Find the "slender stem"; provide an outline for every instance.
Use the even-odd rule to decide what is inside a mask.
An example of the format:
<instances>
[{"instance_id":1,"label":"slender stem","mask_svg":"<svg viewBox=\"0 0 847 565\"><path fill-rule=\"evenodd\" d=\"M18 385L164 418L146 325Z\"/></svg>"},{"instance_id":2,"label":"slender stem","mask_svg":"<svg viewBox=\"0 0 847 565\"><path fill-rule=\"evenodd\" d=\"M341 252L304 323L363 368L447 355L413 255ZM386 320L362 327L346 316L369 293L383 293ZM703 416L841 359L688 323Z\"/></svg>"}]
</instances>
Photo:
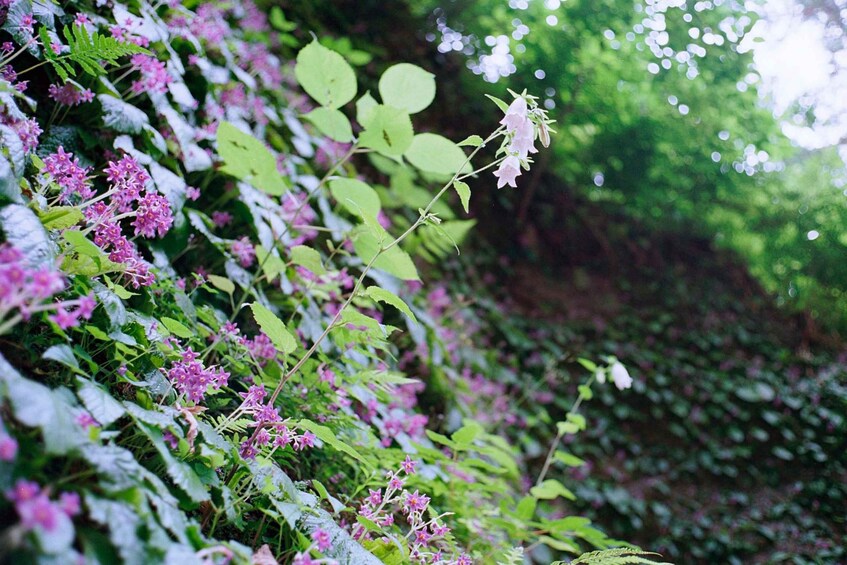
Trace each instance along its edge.
<instances>
[{"instance_id":1,"label":"slender stem","mask_svg":"<svg viewBox=\"0 0 847 565\"><path fill-rule=\"evenodd\" d=\"M548 471L559 443L564 435L564 430L558 426L557 434L548 451L546 459L538 478L536 482L536 486L540 485L543 481ZM582 402L586 398L581 391L578 397L568 414L569 415L577 413ZM594 380L594 376L590 377L585 386L590 387Z\"/></svg>"}]
</instances>

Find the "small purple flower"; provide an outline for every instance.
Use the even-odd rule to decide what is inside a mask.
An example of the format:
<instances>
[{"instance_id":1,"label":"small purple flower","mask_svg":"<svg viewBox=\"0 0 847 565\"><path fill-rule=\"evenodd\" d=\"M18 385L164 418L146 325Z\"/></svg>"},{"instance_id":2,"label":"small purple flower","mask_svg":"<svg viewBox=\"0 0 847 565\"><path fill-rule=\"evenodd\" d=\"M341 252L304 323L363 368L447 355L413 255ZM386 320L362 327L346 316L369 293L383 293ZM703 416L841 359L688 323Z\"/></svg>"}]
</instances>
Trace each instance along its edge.
<instances>
[{"instance_id":1,"label":"small purple flower","mask_svg":"<svg viewBox=\"0 0 847 565\"><path fill-rule=\"evenodd\" d=\"M69 517L77 516L81 511L81 502L79 494L75 492L64 492L60 495L59 502L59 508Z\"/></svg>"},{"instance_id":2,"label":"small purple flower","mask_svg":"<svg viewBox=\"0 0 847 565\"><path fill-rule=\"evenodd\" d=\"M331 546L331 539L328 533L324 530L318 527L312 534L312 539L317 545L319 551L323 553L327 551Z\"/></svg>"},{"instance_id":3,"label":"small purple flower","mask_svg":"<svg viewBox=\"0 0 847 565\"><path fill-rule=\"evenodd\" d=\"M413 460L407 455L405 459L401 464L402 469L408 474L415 474L415 467L417 464L417 462Z\"/></svg>"},{"instance_id":4,"label":"small purple flower","mask_svg":"<svg viewBox=\"0 0 847 565\"><path fill-rule=\"evenodd\" d=\"M2 434L0 437L0 460L9 462L14 460L16 456L18 448L18 443L14 438L6 434Z\"/></svg>"},{"instance_id":5,"label":"small purple flower","mask_svg":"<svg viewBox=\"0 0 847 565\"><path fill-rule=\"evenodd\" d=\"M173 222L173 217L169 202L165 197L155 193L148 192L145 196L140 199L136 212L136 217L133 223L135 230L135 235L143 235L144 237L151 238L158 234L159 237L163 237L169 230Z\"/></svg>"}]
</instances>

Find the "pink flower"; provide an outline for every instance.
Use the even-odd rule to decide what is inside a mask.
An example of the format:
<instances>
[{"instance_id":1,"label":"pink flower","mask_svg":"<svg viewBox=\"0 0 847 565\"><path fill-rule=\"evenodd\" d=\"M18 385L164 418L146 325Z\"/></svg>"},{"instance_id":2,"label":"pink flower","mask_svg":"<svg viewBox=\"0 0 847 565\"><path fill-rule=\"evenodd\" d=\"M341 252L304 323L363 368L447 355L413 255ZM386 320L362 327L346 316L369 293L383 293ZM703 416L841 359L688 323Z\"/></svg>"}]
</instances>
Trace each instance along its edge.
<instances>
[{"instance_id":1,"label":"pink flower","mask_svg":"<svg viewBox=\"0 0 847 565\"><path fill-rule=\"evenodd\" d=\"M493 173L498 179L497 188L501 188L507 184L517 189L515 178L521 175L520 162L516 156L510 155L504 159L499 168Z\"/></svg>"},{"instance_id":2,"label":"pink flower","mask_svg":"<svg viewBox=\"0 0 847 565\"><path fill-rule=\"evenodd\" d=\"M92 101L94 97L94 93L89 89L80 90L71 83L66 83L62 85L53 84L48 87L48 93L51 98L60 104L68 106L74 106Z\"/></svg>"},{"instance_id":3,"label":"pink flower","mask_svg":"<svg viewBox=\"0 0 847 565\"><path fill-rule=\"evenodd\" d=\"M331 546L331 539L329 535L324 529L318 528L312 533L312 537L313 541L317 544L318 550L323 553L327 551Z\"/></svg>"},{"instance_id":4,"label":"pink flower","mask_svg":"<svg viewBox=\"0 0 847 565\"><path fill-rule=\"evenodd\" d=\"M216 211L212 213L212 220L216 227L220 228L224 227L230 223L233 219L232 215L228 212L220 211Z\"/></svg>"},{"instance_id":5,"label":"pink flower","mask_svg":"<svg viewBox=\"0 0 847 565\"><path fill-rule=\"evenodd\" d=\"M59 506L64 513L70 518L79 514L81 510L81 505L80 496L74 492L65 492L60 495L59 502Z\"/></svg>"},{"instance_id":6,"label":"pink flower","mask_svg":"<svg viewBox=\"0 0 847 565\"><path fill-rule=\"evenodd\" d=\"M253 246L248 237L245 236L231 243L231 250L243 267L250 267L255 262L255 251Z\"/></svg>"},{"instance_id":7,"label":"pink flower","mask_svg":"<svg viewBox=\"0 0 847 565\"><path fill-rule=\"evenodd\" d=\"M415 467L417 464L417 462L413 460L407 455L405 459L401 464L402 469L408 474L415 474Z\"/></svg>"},{"instance_id":8,"label":"pink flower","mask_svg":"<svg viewBox=\"0 0 847 565\"><path fill-rule=\"evenodd\" d=\"M165 197L155 193L148 192L139 202L136 212L136 217L133 223L136 235L143 235L144 237L151 238L158 234L159 237L163 237L170 228L173 222L173 216L168 202Z\"/></svg>"},{"instance_id":9,"label":"pink flower","mask_svg":"<svg viewBox=\"0 0 847 565\"><path fill-rule=\"evenodd\" d=\"M14 438L4 433L0 438L0 460L9 462L14 460L16 456L18 448L18 443Z\"/></svg>"},{"instance_id":10,"label":"pink flower","mask_svg":"<svg viewBox=\"0 0 847 565\"><path fill-rule=\"evenodd\" d=\"M403 504L404 505L404 509L407 513L418 512L423 512L426 508L430 500L428 496L422 494L421 495L417 489L414 493L406 493L406 497Z\"/></svg>"}]
</instances>

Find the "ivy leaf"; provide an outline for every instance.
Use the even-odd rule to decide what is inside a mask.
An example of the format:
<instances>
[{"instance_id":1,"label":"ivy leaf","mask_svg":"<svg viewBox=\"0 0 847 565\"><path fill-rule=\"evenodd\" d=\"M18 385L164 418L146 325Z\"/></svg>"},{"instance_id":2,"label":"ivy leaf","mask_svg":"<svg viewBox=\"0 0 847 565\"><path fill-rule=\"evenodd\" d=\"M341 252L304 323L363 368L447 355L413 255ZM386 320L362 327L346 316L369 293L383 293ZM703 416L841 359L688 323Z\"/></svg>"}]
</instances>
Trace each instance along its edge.
<instances>
[{"instance_id":1,"label":"ivy leaf","mask_svg":"<svg viewBox=\"0 0 847 565\"><path fill-rule=\"evenodd\" d=\"M335 141L346 143L351 141L353 137L352 127L347 117L340 111L332 108L320 107L305 115L304 118L314 124L322 134Z\"/></svg>"},{"instance_id":2,"label":"ivy leaf","mask_svg":"<svg viewBox=\"0 0 847 565\"><path fill-rule=\"evenodd\" d=\"M434 75L415 65L407 63L401 63L389 67L382 75L379 81L379 92L384 104L405 110L410 114L422 111L431 104L434 99L436 91L436 85Z\"/></svg>"},{"instance_id":3,"label":"ivy leaf","mask_svg":"<svg viewBox=\"0 0 847 565\"><path fill-rule=\"evenodd\" d=\"M414 314L407 304L399 297L393 293L378 286L369 286L365 292L367 296L376 301L387 303L393 306L402 312L417 324L417 320Z\"/></svg>"},{"instance_id":4,"label":"ivy leaf","mask_svg":"<svg viewBox=\"0 0 847 565\"><path fill-rule=\"evenodd\" d=\"M106 94L100 94L96 97L100 103L103 110L103 121L105 126L121 133L138 134L143 130L144 126L149 124L149 120L146 113L136 107L110 95Z\"/></svg>"},{"instance_id":5,"label":"ivy leaf","mask_svg":"<svg viewBox=\"0 0 847 565\"><path fill-rule=\"evenodd\" d=\"M0 227L4 233L6 242L10 244L23 253L25 262L29 267L50 266L53 262L53 254L46 230L39 219L33 211L27 207L19 204L10 204L0 209Z\"/></svg>"},{"instance_id":6,"label":"ivy leaf","mask_svg":"<svg viewBox=\"0 0 847 565\"><path fill-rule=\"evenodd\" d=\"M308 246L299 245L291 248L291 259L293 264L306 268L313 273L319 276L327 273L326 269L323 267L321 257L318 251Z\"/></svg>"},{"instance_id":7,"label":"ivy leaf","mask_svg":"<svg viewBox=\"0 0 847 565\"><path fill-rule=\"evenodd\" d=\"M254 319L259 325L261 329L270 339L276 348L285 354L292 354L297 348L297 342L293 335L288 331L284 323L275 314L265 307L257 303L253 303L249 305L252 310Z\"/></svg>"},{"instance_id":8,"label":"ivy leaf","mask_svg":"<svg viewBox=\"0 0 847 565\"><path fill-rule=\"evenodd\" d=\"M467 157L462 149L456 144L450 140L437 134L427 133L416 134L408 148L404 153L404 157L419 170L443 176L450 176L462 170L468 170Z\"/></svg>"},{"instance_id":9,"label":"ivy leaf","mask_svg":"<svg viewBox=\"0 0 847 565\"><path fill-rule=\"evenodd\" d=\"M224 163L222 171L244 181L269 194L276 195L283 195L289 188L284 178L277 170L276 159L263 142L244 132L228 122L221 122L217 131L218 152Z\"/></svg>"},{"instance_id":10,"label":"ivy leaf","mask_svg":"<svg viewBox=\"0 0 847 565\"><path fill-rule=\"evenodd\" d=\"M125 408L105 390L88 379L78 378L81 386L76 393L93 417L104 427L108 426L125 414Z\"/></svg>"},{"instance_id":11,"label":"ivy leaf","mask_svg":"<svg viewBox=\"0 0 847 565\"><path fill-rule=\"evenodd\" d=\"M378 152L387 156L399 156L405 153L412 143L414 135L412 124L408 113L403 110L389 106L377 105L368 112L367 124L363 124L365 128L358 139L363 147L371 148Z\"/></svg>"},{"instance_id":12,"label":"ivy leaf","mask_svg":"<svg viewBox=\"0 0 847 565\"><path fill-rule=\"evenodd\" d=\"M164 440L160 429L136 421L137 427L145 433L151 441L164 462L167 473L176 485L186 493L192 501L199 503L210 499L210 493L199 477L187 463L176 458Z\"/></svg>"},{"instance_id":13,"label":"ivy leaf","mask_svg":"<svg viewBox=\"0 0 847 565\"><path fill-rule=\"evenodd\" d=\"M456 179L453 183L453 186L459 196L461 203L465 213L469 213L469 201L471 196L471 192L470 188L468 184L464 182Z\"/></svg>"},{"instance_id":14,"label":"ivy leaf","mask_svg":"<svg viewBox=\"0 0 847 565\"><path fill-rule=\"evenodd\" d=\"M295 76L298 82L308 94L322 106L334 109L341 107L355 97L357 89L356 77L354 71L341 55L323 46L316 39L300 51L297 56L295 68Z\"/></svg>"}]
</instances>

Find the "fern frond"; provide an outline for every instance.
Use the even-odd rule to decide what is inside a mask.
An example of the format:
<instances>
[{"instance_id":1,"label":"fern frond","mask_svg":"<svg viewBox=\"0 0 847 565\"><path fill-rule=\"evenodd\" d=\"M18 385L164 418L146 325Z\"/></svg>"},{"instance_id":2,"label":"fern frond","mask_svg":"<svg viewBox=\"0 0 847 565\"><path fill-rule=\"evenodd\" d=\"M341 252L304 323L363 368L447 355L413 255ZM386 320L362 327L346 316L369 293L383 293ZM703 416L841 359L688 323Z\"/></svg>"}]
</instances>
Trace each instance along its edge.
<instances>
[{"instance_id":1,"label":"fern frond","mask_svg":"<svg viewBox=\"0 0 847 565\"><path fill-rule=\"evenodd\" d=\"M524 551L523 547L514 547L506 553L503 557L504 561L498 561L497 565L522 565L524 562Z\"/></svg>"},{"instance_id":2,"label":"fern frond","mask_svg":"<svg viewBox=\"0 0 847 565\"><path fill-rule=\"evenodd\" d=\"M69 58L80 66L84 72L95 77L104 74L105 70L101 61L112 65L117 64L118 59L127 55L142 53L149 54L147 50L133 43L119 41L114 38L97 33L90 34L85 26L77 25L64 28L64 34L70 48Z\"/></svg>"},{"instance_id":3,"label":"fern frond","mask_svg":"<svg viewBox=\"0 0 847 565\"><path fill-rule=\"evenodd\" d=\"M567 563L560 561L554 563L551 565L620 565L639 564L662 565L671 565L670 563L664 562L657 562L642 556L660 556L660 554L631 548L618 548L584 553L574 560Z\"/></svg>"},{"instance_id":4,"label":"fern frond","mask_svg":"<svg viewBox=\"0 0 847 565\"><path fill-rule=\"evenodd\" d=\"M134 54L150 54L148 50L129 42L123 42L96 32L90 34L84 25L64 27L63 33L69 47L69 53L61 56L54 53L51 47L52 42L46 29L42 27L39 31L45 59L50 62L57 73L64 80L76 75L76 70L69 62L76 63L85 73L96 77L106 73L104 65L115 65L121 57Z\"/></svg>"}]
</instances>

